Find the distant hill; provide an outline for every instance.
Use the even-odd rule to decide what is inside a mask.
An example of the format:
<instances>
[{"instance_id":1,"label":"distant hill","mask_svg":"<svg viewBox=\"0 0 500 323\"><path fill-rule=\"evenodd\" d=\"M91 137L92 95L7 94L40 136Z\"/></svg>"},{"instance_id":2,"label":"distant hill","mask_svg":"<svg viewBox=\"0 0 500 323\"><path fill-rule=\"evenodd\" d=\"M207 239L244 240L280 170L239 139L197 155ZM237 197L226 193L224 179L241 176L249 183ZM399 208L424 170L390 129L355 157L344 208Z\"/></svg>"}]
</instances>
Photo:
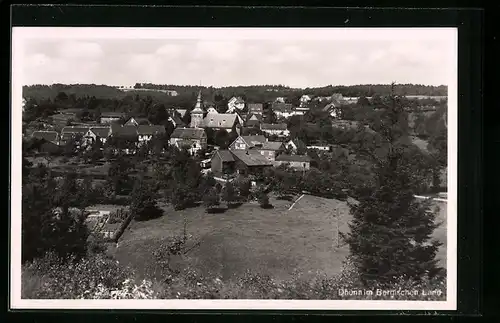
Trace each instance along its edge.
<instances>
[{"instance_id":1,"label":"distant hill","mask_svg":"<svg viewBox=\"0 0 500 323\"><path fill-rule=\"evenodd\" d=\"M56 97L59 92L63 92L69 95L73 94L77 97L95 96L96 98L107 99L122 98L126 96L126 93L112 86L91 84L73 84L69 85L61 84L54 84L52 85L41 85L23 86L23 97L30 97L38 100L41 99L52 99Z\"/></svg>"}]
</instances>

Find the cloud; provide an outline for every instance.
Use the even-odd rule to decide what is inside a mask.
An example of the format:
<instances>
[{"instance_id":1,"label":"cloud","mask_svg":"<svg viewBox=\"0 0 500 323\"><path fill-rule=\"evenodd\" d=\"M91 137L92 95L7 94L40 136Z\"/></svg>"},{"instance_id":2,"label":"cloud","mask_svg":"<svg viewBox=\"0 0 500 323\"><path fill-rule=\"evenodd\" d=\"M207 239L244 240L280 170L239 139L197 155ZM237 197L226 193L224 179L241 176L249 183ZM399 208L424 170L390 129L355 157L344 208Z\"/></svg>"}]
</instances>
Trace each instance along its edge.
<instances>
[{"instance_id":1,"label":"cloud","mask_svg":"<svg viewBox=\"0 0 500 323\"><path fill-rule=\"evenodd\" d=\"M182 52L183 48L179 45L171 44L167 44L162 46L155 51L155 55L156 54L160 56L165 56L171 58L176 58L180 56Z\"/></svg>"},{"instance_id":2,"label":"cloud","mask_svg":"<svg viewBox=\"0 0 500 323\"><path fill-rule=\"evenodd\" d=\"M206 58L228 60L236 60L241 51L241 45L235 42L223 41L199 41L194 49L195 53L195 58L201 59L202 58Z\"/></svg>"},{"instance_id":3,"label":"cloud","mask_svg":"<svg viewBox=\"0 0 500 323\"><path fill-rule=\"evenodd\" d=\"M61 57L75 59L75 58L82 59L96 59L102 57L104 53L100 45L96 43L92 42L72 41L68 41L70 42L65 42L61 44L58 48L58 52Z\"/></svg>"}]
</instances>

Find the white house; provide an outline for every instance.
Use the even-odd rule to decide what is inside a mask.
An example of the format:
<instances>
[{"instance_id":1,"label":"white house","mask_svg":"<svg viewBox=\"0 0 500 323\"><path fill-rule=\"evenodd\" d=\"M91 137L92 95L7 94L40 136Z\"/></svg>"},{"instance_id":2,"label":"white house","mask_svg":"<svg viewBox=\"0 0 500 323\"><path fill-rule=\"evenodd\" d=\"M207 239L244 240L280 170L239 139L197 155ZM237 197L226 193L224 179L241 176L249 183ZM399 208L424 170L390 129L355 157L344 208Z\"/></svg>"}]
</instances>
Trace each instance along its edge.
<instances>
[{"instance_id":1,"label":"white house","mask_svg":"<svg viewBox=\"0 0 500 323\"><path fill-rule=\"evenodd\" d=\"M277 97L274 102L277 103L285 103L285 98L283 97Z\"/></svg>"},{"instance_id":2,"label":"white house","mask_svg":"<svg viewBox=\"0 0 500 323\"><path fill-rule=\"evenodd\" d=\"M228 102L228 108L226 112L227 113L231 113L236 110L243 110L245 106L245 104L244 100L240 97L232 97Z\"/></svg>"},{"instance_id":3,"label":"white house","mask_svg":"<svg viewBox=\"0 0 500 323\"><path fill-rule=\"evenodd\" d=\"M283 123L275 124L262 123L260 126L260 130L265 133L269 135L276 135L280 137L285 137L289 136L290 132L287 128L287 124Z\"/></svg>"},{"instance_id":4,"label":"white house","mask_svg":"<svg viewBox=\"0 0 500 323\"><path fill-rule=\"evenodd\" d=\"M92 127L85 133L83 137L84 139L84 144L87 145L94 143L98 137L102 144L106 143L107 139L110 137L111 133L111 128L109 127Z\"/></svg>"},{"instance_id":5,"label":"white house","mask_svg":"<svg viewBox=\"0 0 500 323\"><path fill-rule=\"evenodd\" d=\"M312 97L309 95L302 95L300 99L300 106L302 107L306 105L311 101Z\"/></svg>"},{"instance_id":6,"label":"white house","mask_svg":"<svg viewBox=\"0 0 500 323\"><path fill-rule=\"evenodd\" d=\"M303 171L311 169L310 168L310 163L311 159L309 156L305 155L291 155L281 154L276 157L275 161L280 164L284 164L290 167L295 170L299 170Z\"/></svg>"},{"instance_id":7,"label":"white house","mask_svg":"<svg viewBox=\"0 0 500 323\"><path fill-rule=\"evenodd\" d=\"M176 128L172 134L168 144L180 148L187 148L190 153L193 154L202 149L207 149L207 136L205 130L202 128Z\"/></svg>"},{"instance_id":8,"label":"white house","mask_svg":"<svg viewBox=\"0 0 500 323\"><path fill-rule=\"evenodd\" d=\"M282 118L287 118L293 116L294 114L294 110L291 104L284 103L280 102L276 102L272 104L272 110L276 115L279 118L284 117Z\"/></svg>"}]
</instances>

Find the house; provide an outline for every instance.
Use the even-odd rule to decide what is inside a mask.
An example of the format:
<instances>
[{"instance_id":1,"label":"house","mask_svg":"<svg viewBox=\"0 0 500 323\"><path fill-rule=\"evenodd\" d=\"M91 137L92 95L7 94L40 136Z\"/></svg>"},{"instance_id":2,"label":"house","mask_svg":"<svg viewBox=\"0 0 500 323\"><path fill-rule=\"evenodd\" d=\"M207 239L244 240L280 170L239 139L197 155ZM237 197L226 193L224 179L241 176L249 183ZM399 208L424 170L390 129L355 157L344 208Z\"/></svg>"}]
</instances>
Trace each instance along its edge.
<instances>
[{"instance_id":1,"label":"house","mask_svg":"<svg viewBox=\"0 0 500 323\"><path fill-rule=\"evenodd\" d=\"M69 140L74 139L78 139L83 138L90 128L89 127L75 126L65 126L61 131L59 143L62 145L66 144Z\"/></svg>"},{"instance_id":2,"label":"house","mask_svg":"<svg viewBox=\"0 0 500 323\"><path fill-rule=\"evenodd\" d=\"M267 159L271 161L274 161L279 154L284 151L284 146L282 142L268 141L265 142L261 144L257 144L253 147L249 149L258 151L259 153Z\"/></svg>"},{"instance_id":3,"label":"house","mask_svg":"<svg viewBox=\"0 0 500 323\"><path fill-rule=\"evenodd\" d=\"M277 103L285 103L285 98L283 97L277 97L274 102Z\"/></svg>"},{"instance_id":4,"label":"house","mask_svg":"<svg viewBox=\"0 0 500 323\"><path fill-rule=\"evenodd\" d=\"M294 113L293 109L292 104L280 102L274 102L272 105L272 110L276 115L279 118L284 117L282 118L287 118L293 115Z\"/></svg>"},{"instance_id":5,"label":"house","mask_svg":"<svg viewBox=\"0 0 500 323\"><path fill-rule=\"evenodd\" d=\"M207 136L205 130L202 128L182 128L176 128L171 135L169 142L170 145L175 146L179 148L187 148L190 153L193 154L202 149L207 149Z\"/></svg>"},{"instance_id":6,"label":"house","mask_svg":"<svg viewBox=\"0 0 500 323\"><path fill-rule=\"evenodd\" d=\"M125 113L117 112L103 112L101 113L100 122L102 124L107 124L117 122L125 118L126 116L126 114Z\"/></svg>"},{"instance_id":7,"label":"house","mask_svg":"<svg viewBox=\"0 0 500 323\"><path fill-rule=\"evenodd\" d=\"M305 106L312 100L312 96L310 95L302 95L299 100L300 101L300 105L301 107Z\"/></svg>"},{"instance_id":8,"label":"house","mask_svg":"<svg viewBox=\"0 0 500 323\"><path fill-rule=\"evenodd\" d=\"M252 103L248 104L248 111L249 115L252 114L258 115L262 115L263 113L263 104L261 103Z\"/></svg>"},{"instance_id":9,"label":"house","mask_svg":"<svg viewBox=\"0 0 500 323\"><path fill-rule=\"evenodd\" d=\"M307 146L307 149L322 151L332 151L332 146L330 145L309 145L311 146Z\"/></svg>"},{"instance_id":10,"label":"house","mask_svg":"<svg viewBox=\"0 0 500 323\"><path fill-rule=\"evenodd\" d=\"M42 139L48 142L49 142L53 143L57 145L59 142L59 134L55 131L34 131L32 134L32 138Z\"/></svg>"},{"instance_id":11,"label":"house","mask_svg":"<svg viewBox=\"0 0 500 323\"><path fill-rule=\"evenodd\" d=\"M241 132L241 124L238 118L237 114L226 113L222 114L207 114L203 120L202 127L206 128L210 128L216 131L222 129L226 130L228 132L235 131L239 135Z\"/></svg>"},{"instance_id":12,"label":"house","mask_svg":"<svg viewBox=\"0 0 500 323\"><path fill-rule=\"evenodd\" d=\"M260 126L260 130L265 133L269 135L276 135L280 137L285 137L289 135L290 133L285 123L274 124L262 123Z\"/></svg>"},{"instance_id":13,"label":"house","mask_svg":"<svg viewBox=\"0 0 500 323\"><path fill-rule=\"evenodd\" d=\"M154 136L164 135L166 132L165 127L162 125L140 125L137 127L138 141L139 145L145 144L146 143L150 141L153 137Z\"/></svg>"},{"instance_id":14,"label":"house","mask_svg":"<svg viewBox=\"0 0 500 323\"><path fill-rule=\"evenodd\" d=\"M339 101L335 100L333 100L333 101L329 103L324 107L323 107L322 111L327 112L332 117L336 119L341 119L342 117L341 103Z\"/></svg>"},{"instance_id":15,"label":"house","mask_svg":"<svg viewBox=\"0 0 500 323\"><path fill-rule=\"evenodd\" d=\"M178 92L174 90L166 90L165 93L170 96L177 96L178 94Z\"/></svg>"},{"instance_id":16,"label":"house","mask_svg":"<svg viewBox=\"0 0 500 323\"><path fill-rule=\"evenodd\" d=\"M152 124L147 118L141 117L131 117L125 122L124 126L131 126L148 125L152 125Z\"/></svg>"},{"instance_id":17,"label":"house","mask_svg":"<svg viewBox=\"0 0 500 323\"><path fill-rule=\"evenodd\" d=\"M125 139L133 141L138 141L137 127L136 126L128 125L114 125L112 124L110 128L110 136L113 137Z\"/></svg>"},{"instance_id":18,"label":"house","mask_svg":"<svg viewBox=\"0 0 500 323\"><path fill-rule=\"evenodd\" d=\"M251 113L253 114L249 114L246 120L245 125L247 127L260 127L260 125L262 121L262 115L260 114Z\"/></svg>"},{"instance_id":19,"label":"house","mask_svg":"<svg viewBox=\"0 0 500 323\"><path fill-rule=\"evenodd\" d=\"M263 156L269 160L273 161L280 152L284 151L284 147L282 142L273 142L269 141L263 136L240 136L228 146L230 151L239 150L248 150L257 151Z\"/></svg>"},{"instance_id":20,"label":"house","mask_svg":"<svg viewBox=\"0 0 500 323\"><path fill-rule=\"evenodd\" d=\"M296 153L299 151L303 151L307 150L307 147L303 141L297 138L290 140L284 144L284 147L289 150L290 150L295 153Z\"/></svg>"},{"instance_id":21,"label":"house","mask_svg":"<svg viewBox=\"0 0 500 323\"><path fill-rule=\"evenodd\" d=\"M230 151L233 156L235 160L235 168L237 173L245 175L256 175L261 174L267 168L273 167L273 163L262 155L259 151L250 149L248 150L234 150Z\"/></svg>"},{"instance_id":22,"label":"house","mask_svg":"<svg viewBox=\"0 0 500 323\"><path fill-rule=\"evenodd\" d=\"M229 150L244 150L252 148L259 144L261 145L266 142L267 142L267 138L266 137L261 135L256 135L258 136L238 136L229 146Z\"/></svg>"},{"instance_id":23,"label":"house","mask_svg":"<svg viewBox=\"0 0 500 323\"><path fill-rule=\"evenodd\" d=\"M301 171L308 170L310 169L310 165L311 159L309 156L305 155L293 155L281 154L275 158L277 163L286 165L290 167L295 170L299 170Z\"/></svg>"},{"instance_id":24,"label":"house","mask_svg":"<svg viewBox=\"0 0 500 323\"><path fill-rule=\"evenodd\" d=\"M111 127L92 127L85 133L84 137L85 145L89 145L95 143L98 137L102 144L106 143L107 139L111 136Z\"/></svg>"},{"instance_id":25,"label":"house","mask_svg":"<svg viewBox=\"0 0 500 323\"><path fill-rule=\"evenodd\" d=\"M235 166L235 160L232 153L228 150L216 150L213 154L210 161L211 165L211 171L215 174L231 174L236 171Z\"/></svg>"},{"instance_id":26,"label":"house","mask_svg":"<svg viewBox=\"0 0 500 323\"><path fill-rule=\"evenodd\" d=\"M244 100L240 97L232 97L228 102L227 106L228 106L226 113L230 113L236 110L243 110L245 106L245 104Z\"/></svg>"}]
</instances>

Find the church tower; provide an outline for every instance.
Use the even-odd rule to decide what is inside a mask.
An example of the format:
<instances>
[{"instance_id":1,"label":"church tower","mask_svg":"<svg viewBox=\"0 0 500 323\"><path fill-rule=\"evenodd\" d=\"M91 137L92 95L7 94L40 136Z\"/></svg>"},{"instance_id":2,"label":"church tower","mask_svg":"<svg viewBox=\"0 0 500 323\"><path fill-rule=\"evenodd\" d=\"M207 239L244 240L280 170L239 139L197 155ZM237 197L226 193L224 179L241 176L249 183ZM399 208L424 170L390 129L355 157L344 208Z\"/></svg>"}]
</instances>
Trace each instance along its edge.
<instances>
[{"instance_id":1,"label":"church tower","mask_svg":"<svg viewBox=\"0 0 500 323\"><path fill-rule=\"evenodd\" d=\"M204 112L202 108L201 89L198 94L197 101L197 102L194 108L191 112L191 120L190 127L193 128L198 128L202 126L203 120L203 114Z\"/></svg>"}]
</instances>

